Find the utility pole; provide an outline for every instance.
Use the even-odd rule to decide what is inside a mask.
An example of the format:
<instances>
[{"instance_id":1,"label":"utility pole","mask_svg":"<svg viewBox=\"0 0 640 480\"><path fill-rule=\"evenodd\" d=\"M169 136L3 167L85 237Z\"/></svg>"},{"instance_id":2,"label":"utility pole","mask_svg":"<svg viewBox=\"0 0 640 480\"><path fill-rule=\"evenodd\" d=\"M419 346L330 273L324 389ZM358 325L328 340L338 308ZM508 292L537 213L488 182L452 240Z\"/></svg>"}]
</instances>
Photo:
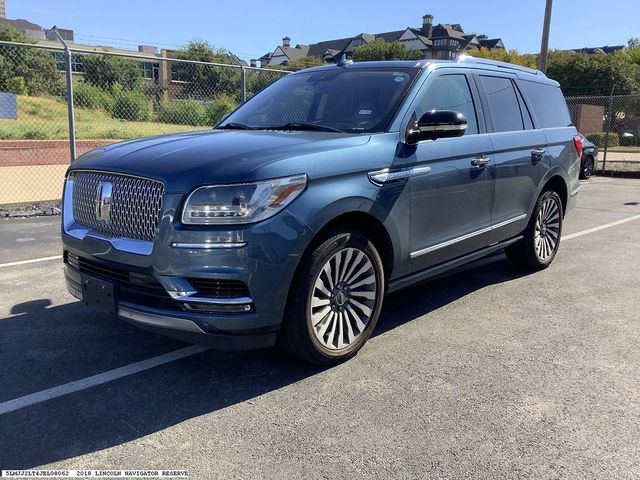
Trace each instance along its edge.
<instances>
[{"instance_id":1,"label":"utility pole","mask_svg":"<svg viewBox=\"0 0 640 480\"><path fill-rule=\"evenodd\" d=\"M544 73L546 72L548 52L549 34L553 0L546 0L546 4L543 28L541 45L540 56L538 62L538 69Z\"/></svg>"}]
</instances>

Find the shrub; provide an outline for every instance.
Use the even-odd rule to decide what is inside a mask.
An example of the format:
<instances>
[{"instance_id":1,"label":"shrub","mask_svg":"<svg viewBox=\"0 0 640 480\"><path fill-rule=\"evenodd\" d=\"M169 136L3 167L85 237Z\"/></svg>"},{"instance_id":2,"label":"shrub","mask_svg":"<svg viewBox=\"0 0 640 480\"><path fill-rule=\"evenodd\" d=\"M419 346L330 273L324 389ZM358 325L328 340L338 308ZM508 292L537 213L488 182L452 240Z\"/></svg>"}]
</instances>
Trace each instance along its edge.
<instances>
[{"instance_id":1,"label":"shrub","mask_svg":"<svg viewBox=\"0 0 640 480\"><path fill-rule=\"evenodd\" d=\"M599 133L594 133L586 135L585 137L599 148L603 148L605 144L606 132L597 132ZM612 132L609 135L609 142L608 147L615 147L620 145L619 134Z\"/></svg>"},{"instance_id":2,"label":"shrub","mask_svg":"<svg viewBox=\"0 0 640 480\"><path fill-rule=\"evenodd\" d=\"M60 95L63 77L58 70L54 57L50 52L31 48L21 49L4 49L0 54L0 90L9 90L8 82L14 77L23 77L27 89L30 95ZM32 39L20 31L9 25L2 25L0 29L0 40L27 43L35 43Z\"/></svg>"},{"instance_id":3,"label":"shrub","mask_svg":"<svg viewBox=\"0 0 640 480\"><path fill-rule=\"evenodd\" d=\"M196 126L207 125L208 121L207 108L203 103L192 100L179 101L175 100L161 105L158 115L159 121L164 123Z\"/></svg>"},{"instance_id":4,"label":"shrub","mask_svg":"<svg viewBox=\"0 0 640 480\"><path fill-rule=\"evenodd\" d=\"M81 83L75 87L73 94L75 106L93 109L100 109L108 111L112 110L114 106L114 99L112 94L94 85L87 83Z\"/></svg>"},{"instance_id":5,"label":"shrub","mask_svg":"<svg viewBox=\"0 0 640 480\"><path fill-rule=\"evenodd\" d=\"M82 56L85 82L89 83L106 90L111 89L115 84L119 84L126 90L137 90L140 86L142 79L142 73L139 61L118 57L112 57L101 55L90 55L86 54Z\"/></svg>"},{"instance_id":6,"label":"shrub","mask_svg":"<svg viewBox=\"0 0 640 480\"><path fill-rule=\"evenodd\" d=\"M630 147L635 146L640 146L640 137L636 136L637 135L632 136L628 136L620 135L620 146Z\"/></svg>"},{"instance_id":7,"label":"shrub","mask_svg":"<svg viewBox=\"0 0 640 480\"><path fill-rule=\"evenodd\" d=\"M29 129L24 131L22 138L30 140L44 140L48 139L48 135L44 132L41 130L33 129Z\"/></svg>"},{"instance_id":8,"label":"shrub","mask_svg":"<svg viewBox=\"0 0 640 480\"><path fill-rule=\"evenodd\" d=\"M126 130L118 128L113 128L106 131L99 135L102 139L122 139L127 138L127 134Z\"/></svg>"},{"instance_id":9,"label":"shrub","mask_svg":"<svg viewBox=\"0 0 640 480\"><path fill-rule=\"evenodd\" d=\"M112 111L112 116L119 119L133 121L148 121L151 116L151 103L145 95L139 92L131 91L121 91L116 94Z\"/></svg>"},{"instance_id":10,"label":"shrub","mask_svg":"<svg viewBox=\"0 0 640 480\"><path fill-rule=\"evenodd\" d=\"M12 77L6 80L6 87L7 91L11 92L17 95L27 95L28 91L24 77L16 76L18 77Z\"/></svg>"},{"instance_id":11,"label":"shrub","mask_svg":"<svg viewBox=\"0 0 640 480\"><path fill-rule=\"evenodd\" d=\"M207 106L208 119L207 124L213 126L219 123L223 116L237 108L237 101L229 95L224 94L218 96L212 103Z\"/></svg>"}]
</instances>

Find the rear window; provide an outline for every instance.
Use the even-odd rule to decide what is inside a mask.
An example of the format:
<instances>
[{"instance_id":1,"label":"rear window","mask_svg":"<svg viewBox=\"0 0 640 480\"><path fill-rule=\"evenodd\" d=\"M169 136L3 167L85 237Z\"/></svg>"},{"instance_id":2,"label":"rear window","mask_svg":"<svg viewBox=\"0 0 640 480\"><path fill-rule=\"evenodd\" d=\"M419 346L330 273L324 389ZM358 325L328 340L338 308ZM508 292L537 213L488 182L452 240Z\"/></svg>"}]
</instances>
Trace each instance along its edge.
<instances>
[{"instance_id":1,"label":"rear window","mask_svg":"<svg viewBox=\"0 0 640 480\"><path fill-rule=\"evenodd\" d=\"M518 83L528 101L529 108L532 110L538 122L540 128L549 128L570 126L572 122L569 113L565 99L559 87L552 85L529 81L521 80Z\"/></svg>"}]
</instances>

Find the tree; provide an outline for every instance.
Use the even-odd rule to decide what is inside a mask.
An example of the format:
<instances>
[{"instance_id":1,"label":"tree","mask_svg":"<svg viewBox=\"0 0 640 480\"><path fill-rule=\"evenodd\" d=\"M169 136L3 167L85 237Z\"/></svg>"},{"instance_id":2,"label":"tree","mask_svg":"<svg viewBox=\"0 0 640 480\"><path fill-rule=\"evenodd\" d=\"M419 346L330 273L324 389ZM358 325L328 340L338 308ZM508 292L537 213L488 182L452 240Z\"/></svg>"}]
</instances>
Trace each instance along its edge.
<instances>
[{"instance_id":1,"label":"tree","mask_svg":"<svg viewBox=\"0 0 640 480\"><path fill-rule=\"evenodd\" d=\"M300 70L317 66L320 66L325 64L321 59L316 57L310 56L305 56L307 57L302 57L289 61L287 65L284 68L285 70L294 72Z\"/></svg>"},{"instance_id":2,"label":"tree","mask_svg":"<svg viewBox=\"0 0 640 480\"><path fill-rule=\"evenodd\" d=\"M482 58L511 63L531 68L536 68L537 56L533 54L521 54L516 50L494 49L489 49L482 47L478 49L474 49L467 52L471 57Z\"/></svg>"},{"instance_id":3,"label":"tree","mask_svg":"<svg viewBox=\"0 0 640 480\"><path fill-rule=\"evenodd\" d=\"M102 55L93 55L87 54L82 56L82 62L84 74L84 81L105 90L112 90L115 84L119 84L124 90L137 90L140 86L142 78L142 72L139 62L125 58Z\"/></svg>"},{"instance_id":4,"label":"tree","mask_svg":"<svg viewBox=\"0 0 640 480\"><path fill-rule=\"evenodd\" d=\"M633 49L639 47L640 47L640 38L636 37L632 37L628 40L627 47L629 49Z\"/></svg>"},{"instance_id":5,"label":"tree","mask_svg":"<svg viewBox=\"0 0 640 480\"><path fill-rule=\"evenodd\" d=\"M219 95L227 94L238 97L240 90L240 68L173 62L172 67L172 74L174 79L185 82L184 93L188 96L200 99L209 99ZM237 65L232 55L226 49L217 49L207 41L201 40L193 40L184 47L174 53L174 58L203 62L233 65Z\"/></svg>"},{"instance_id":6,"label":"tree","mask_svg":"<svg viewBox=\"0 0 640 480\"><path fill-rule=\"evenodd\" d=\"M422 52L415 50L411 50L405 45L399 41L387 42L383 39L379 38L371 42L360 46L355 49L352 57L354 61L369 61L392 60L412 60L422 58Z\"/></svg>"},{"instance_id":7,"label":"tree","mask_svg":"<svg viewBox=\"0 0 640 480\"><path fill-rule=\"evenodd\" d=\"M615 84L615 94L626 94L638 92L640 88L640 65L633 63L630 59L630 53L622 51L610 54L591 54L568 51L551 51L546 75L558 81L566 94L595 95L609 95Z\"/></svg>"},{"instance_id":8,"label":"tree","mask_svg":"<svg viewBox=\"0 0 640 480\"><path fill-rule=\"evenodd\" d=\"M32 44L36 42L24 33L14 27L10 25L0 25L0 40L3 41Z\"/></svg>"},{"instance_id":9,"label":"tree","mask_svg":"<svg viewBox=\"0 0 640 480\"><path fill-rule=\"evenodd\" d=\"M34 95L50 94L57 95L62 92L62 79L53 55L49 52L32 48L2 46L0 50L0 90L7 90L7 82L14 84L23 83L29 94ZM34 43L32 39L12 26L7 25L0 27L0 40L23 43Z\"/></svg>"}]
</instances>

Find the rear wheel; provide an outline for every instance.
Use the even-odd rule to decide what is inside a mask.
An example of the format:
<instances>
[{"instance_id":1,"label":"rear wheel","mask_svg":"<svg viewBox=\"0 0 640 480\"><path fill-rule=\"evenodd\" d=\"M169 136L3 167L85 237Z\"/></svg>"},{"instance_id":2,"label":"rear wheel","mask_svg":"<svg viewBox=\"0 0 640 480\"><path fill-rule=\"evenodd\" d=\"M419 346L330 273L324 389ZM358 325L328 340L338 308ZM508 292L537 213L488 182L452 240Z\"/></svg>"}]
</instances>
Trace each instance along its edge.
<instances>
[{"instance_id":1,"label":"rear wheel","mask_svg":"<svg viewBox=\"0 0 640 480\"><path fill-rule=\"evenodd\" d=\"M356 231L342 231L327 236L301 264L295 277L288 301L285 320L280 341L288 351L309 362L324 365L335 364L354 356L372 334L379 316L384 290L384 275L382 261L374 245L363 235Z\"/></svg>"},{"instance_id":2,"label":"rear wheel","mask_svg":"<svg viewBox=\"0 0 640 480\"><path fill-rule=\"evenodd\" d=\"M580 174L580 179L589 179L592 175L595 168L595 162L593 156L588 155L584 160Z\"/></svg>"},{"instance_id":3,"label":"rear wheel","mask_svg":"<svg viewBox=\"0 0 640 480\"><path fill-rule=\"evenodd\" d=\"M529 223L523 234L523 239L506 249L507 258L515 267L534 270L540 270L549 266L555 257L559 247L562 229L563 213L562 201L557 193L552 190L547 190L540 195Z\"/></svg>"}]
</instances>

